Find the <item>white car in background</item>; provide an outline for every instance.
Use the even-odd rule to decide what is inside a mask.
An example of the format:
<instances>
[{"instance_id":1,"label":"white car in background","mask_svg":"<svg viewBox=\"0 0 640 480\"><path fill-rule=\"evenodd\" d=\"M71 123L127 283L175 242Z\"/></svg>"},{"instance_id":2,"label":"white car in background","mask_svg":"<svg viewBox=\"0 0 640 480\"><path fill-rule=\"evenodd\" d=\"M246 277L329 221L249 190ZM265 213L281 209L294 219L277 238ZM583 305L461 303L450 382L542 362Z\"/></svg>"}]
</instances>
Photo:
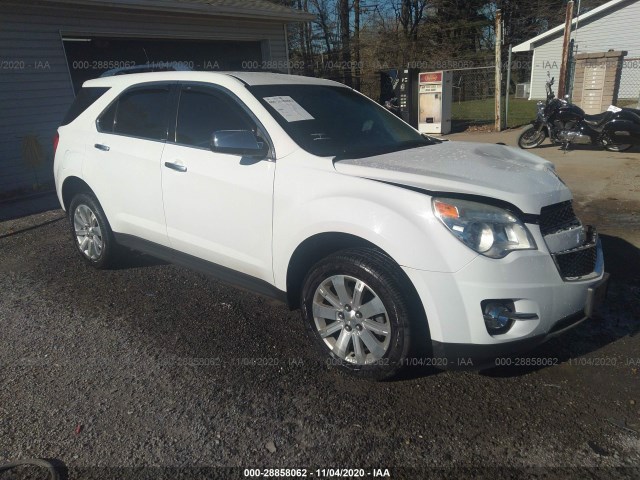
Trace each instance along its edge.
<instances>
[{"instance_id":1,"label":"white car in background","mask_svg":"<svg viewBox=\"0 0 640 480\"><path fill-rule=\"evenodd\" d=\"M595 229L583 225L573 212L571 193L548 162L532 154L501 145L443 142L424 136L374 102L344 85L320 79L264 73L165 72L107 77L86 82L59 131L54 168L58 197L69 216L74 244L87 263L103 269L116 258L119 244L214 275L229 283L281 299L292 308L298 308L320 353L330 362L361 376L388 378L415 361L441 367L478 366L495 357L528 349L588 318L606 290L602 250Z\"/></svg>"}]
</instances>

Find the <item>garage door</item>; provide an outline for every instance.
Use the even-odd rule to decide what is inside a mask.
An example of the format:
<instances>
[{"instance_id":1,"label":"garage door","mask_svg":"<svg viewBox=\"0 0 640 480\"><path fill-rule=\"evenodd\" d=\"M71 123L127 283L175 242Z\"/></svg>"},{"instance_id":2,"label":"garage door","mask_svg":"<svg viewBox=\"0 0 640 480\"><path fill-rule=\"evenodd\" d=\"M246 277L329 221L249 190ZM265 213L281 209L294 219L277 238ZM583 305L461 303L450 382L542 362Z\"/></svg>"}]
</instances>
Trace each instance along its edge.
<instances>
[{"instance_id":1,"label":"garage door","mask_svg":"<svg viewBox=\"0 0 640 480\"><path fill-rule=\"evenodd\" d=\"M156 71L179 68L203 71L230 70L248 70L262 61L262 47L260 41L229 41L157 39L79 36L63 36L66 57L74 89L76 93L86 80L98 77L109 70L116 68L139 67L144 66L145 70Z\"/></svg>"}]
</instances>

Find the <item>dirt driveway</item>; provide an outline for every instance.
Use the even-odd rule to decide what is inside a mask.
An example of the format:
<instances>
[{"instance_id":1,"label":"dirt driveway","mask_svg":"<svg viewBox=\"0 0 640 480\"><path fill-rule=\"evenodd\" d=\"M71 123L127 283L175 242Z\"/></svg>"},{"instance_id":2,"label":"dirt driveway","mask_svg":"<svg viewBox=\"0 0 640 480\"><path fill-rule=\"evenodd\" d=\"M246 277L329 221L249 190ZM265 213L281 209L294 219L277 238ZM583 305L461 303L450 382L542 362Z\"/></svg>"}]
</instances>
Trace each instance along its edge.
<instances>
[{"instance_id":1,"label":"dirt driveway","mask_svg":"<svg viewBox=\"0 0 640 480\"><path fill-rule=\"evenodd\" d=\"M275 467L307 469L307 478L338 478L315 470L341 468L388 469L392 478L472 478L481 466L487 478L640 478L640 154L577 150L565 154L550 146L535 152L555 162L560 175L574 191L578 213L601 232L612 282L609 300L597 318L527 354L531 358L550 360L552 367L504 367L482 372L451 372L411 371L398 381L383 383L356 382L316 362L297 313L178 267L140 256L121 269L102 271L90 270L76 256L64 217L58 210L0 224L0 461L30 457L56 458L68 467L69 478L179 478L246 478L243 468ZM516 132L497 134L457 134L449 138L515 144Z\"/></svg>"}]
</instances>

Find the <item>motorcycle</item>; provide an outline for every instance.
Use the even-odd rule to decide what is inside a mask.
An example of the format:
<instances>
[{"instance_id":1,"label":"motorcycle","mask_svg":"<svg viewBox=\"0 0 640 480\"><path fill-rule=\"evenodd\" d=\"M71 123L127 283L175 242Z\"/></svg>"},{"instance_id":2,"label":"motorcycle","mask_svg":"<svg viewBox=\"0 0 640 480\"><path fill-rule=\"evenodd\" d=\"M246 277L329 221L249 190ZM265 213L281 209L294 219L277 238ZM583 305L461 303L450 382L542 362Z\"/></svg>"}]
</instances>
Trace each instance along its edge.
<instances>
[{"instance_id":1,"label":"motorcycle","mask_svg":"<svg viewBox=\"0 0 640 480\"><path fill-rule=\"evenodd\" d=\"M537 119L522 132L518 140L518 145L525 150L537 147L542 144L548 135L553 144L561 144L566 151L571 144L588 144L602 147L609 151L622 152L640 144L640 110L629 108L619 108L612 105L607 111L594 115L588 115L581 108L568 102L568 96L564 99L556 98L552 88L554 81L554 77L546 82L547 98L546 102L538 101L537 106Z\"/></svg>"}]
</instances>

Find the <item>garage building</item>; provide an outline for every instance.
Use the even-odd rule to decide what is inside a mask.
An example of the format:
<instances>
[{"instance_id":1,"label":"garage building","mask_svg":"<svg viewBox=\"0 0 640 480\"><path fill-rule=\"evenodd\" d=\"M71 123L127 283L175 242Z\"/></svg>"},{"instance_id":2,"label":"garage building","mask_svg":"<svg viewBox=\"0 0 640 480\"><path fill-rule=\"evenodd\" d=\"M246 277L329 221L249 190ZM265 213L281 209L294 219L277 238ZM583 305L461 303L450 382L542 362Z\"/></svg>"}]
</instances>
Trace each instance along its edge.
<instances>
[{"instance_id":1,"label":"garage building","mask_svg":"<svg viewBox=\"0 0 640 480\"><path fill-rule=\"evenodd\" d=\"M286 26L290 23L312 20L313 16L262 0L10 0L4 1L0 24L0 199L31 191L36 187L50 184L52 179L53 136L75 94L85 80L97 77L110 69L145 65L154 69L233 70L267 69L287 72L288 58Z\"/></svg>"}]
</instances>

